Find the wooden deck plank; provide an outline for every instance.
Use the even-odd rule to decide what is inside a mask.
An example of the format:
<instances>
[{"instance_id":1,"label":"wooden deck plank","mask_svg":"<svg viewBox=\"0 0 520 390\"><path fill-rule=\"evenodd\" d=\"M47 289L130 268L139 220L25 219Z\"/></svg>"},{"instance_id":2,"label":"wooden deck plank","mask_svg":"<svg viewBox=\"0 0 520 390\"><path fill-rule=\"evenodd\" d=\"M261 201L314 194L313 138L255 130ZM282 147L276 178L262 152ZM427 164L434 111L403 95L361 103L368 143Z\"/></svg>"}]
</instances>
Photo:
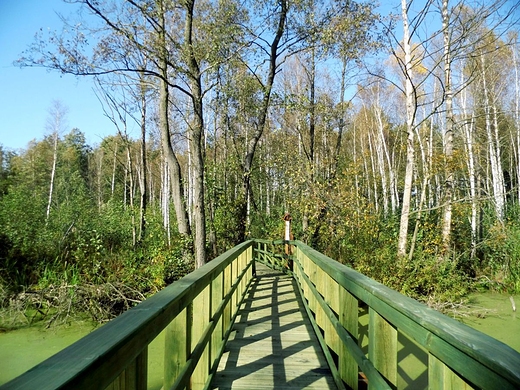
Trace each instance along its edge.
<instances>
[{"instance_id":1,"label":"wooden deck plank","mask_svg":"<svg viewBox=\"0 0 520 390\"><path fill-rule=\"evenodd\" d=\"M253 282L241 308L220 363L219 368L212 382L211 389L227 390L240 389L336 389L335 383L311 326L292 278L257 264L257 277Z\"/></svg>"}]
</instances>

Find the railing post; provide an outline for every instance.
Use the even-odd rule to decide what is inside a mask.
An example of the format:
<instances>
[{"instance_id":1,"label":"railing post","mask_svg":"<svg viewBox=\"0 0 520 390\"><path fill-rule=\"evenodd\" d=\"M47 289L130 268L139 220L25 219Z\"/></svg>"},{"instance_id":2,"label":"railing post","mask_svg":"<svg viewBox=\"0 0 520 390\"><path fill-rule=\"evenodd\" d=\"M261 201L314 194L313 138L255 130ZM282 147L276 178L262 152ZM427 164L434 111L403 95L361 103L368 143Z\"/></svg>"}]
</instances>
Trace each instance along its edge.
<instances>
[{"instance_id":1,"label":"railing post","mask_svg":"<svg viewBox=\"0 0 520 390\"><path fill-rule=\"evenodd\" d=\"M163 388L170 389L173 385L180 374L189 356L191 344L192 318L192 307L190 303L170 324L166 329L165 341L164 382Z\"/></svg>"},{"instance_id":2,"label":"railing post","mask_svg":"<svg viewBox=\"0 0 520 390\"><path fill-rule=\"evenodd\" d=\"M257 261L259 257L259 253L258 248L259 250L259 244L255 242L253 246L252 247L252 258L253 256L252 265L252 277L256 277L256 261Z\"/></svg>"},{"instance_id":3,"label":"railing post","mask_svg":"<svg viewBox=\"0 0 520 390\"><path fill-rule=\"evenodd\" d=\"M291 214L290 214L286 212L282 219L285 221L285 228L284 235L283 239L286 241L290 241L294 238L291 232L291 223L292 219ZM292 246L286 243L285 246L285 254L288 256L292 255ZM287 266L291 271L293 270L293 266L292 261L291 259L287 259Z\"/></svg>"}]
</instances>

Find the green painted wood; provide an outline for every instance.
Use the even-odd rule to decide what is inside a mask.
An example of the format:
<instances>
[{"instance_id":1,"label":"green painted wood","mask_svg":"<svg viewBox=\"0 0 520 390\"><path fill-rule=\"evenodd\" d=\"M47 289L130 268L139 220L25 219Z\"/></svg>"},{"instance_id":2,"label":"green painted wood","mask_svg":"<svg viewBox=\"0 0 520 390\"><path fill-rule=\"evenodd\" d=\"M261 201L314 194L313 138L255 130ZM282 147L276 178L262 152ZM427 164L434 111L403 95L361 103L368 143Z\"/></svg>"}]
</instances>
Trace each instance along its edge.
<instances>
[{"instance_id":1,"label":"green painted wood","mask_svg":"<svg viewBox=\"0 0 520 390\"><path fill-rule=\"evenodd\" d=\"M226 330L223 326L223 316L218 316L218 311L224 299L224 287L223 280L224 276L222 272L211 282L211 318L218 318L214 331L212 333L210 348L210 365L213 366L216 360L218 360L220 356L219 354L222 347L223 346L224 334ZM222 315L223 313L223 306L222 308Z\"/></svg>"},{"instance_id":2,"label":"green painted wood","mask_svg":"<svg viewBox=\"0 0 520 390\"><path fill-rule=\"evenodd\" d=\"M325 330L325 339L327 344L331 350L335 352L338 356L340 353L342 343L338 335L330 318L326 314ZM339 296L339 285L336 283L325 274L327 276L325 279L325 283L326 288L325 297L329 297L328 306L336 316L338 312L331 307L331 303L334 301L329 299L334 296Z\"/></svg>"},{"instance_id":3,"label":"green painted wood","mask_svg":"<svg viewBox=\"0 0 520 390\"><path fill-rule=\"evenodd\" d=\"M409 389L411 388L424 389L428 388L428 352L407 336L402 332L398 332L398 378L397 389Z\"/></svg>"},{"instance_id":4,"label":"green painted wood","mask_svg":"<svg viewBox=\"0 0 520 390\"><path fill-rule=\"evenodd\" d=\"M339 307L339 323L349 334L353 339L357 340L359 332L358 307L359 304L357 299L345 289L339 286L339 302L343 303ZM355 359L349 351L345 343L342 342L339 357L338 369L342 379L350 387L355 390L358 390L358 365Z\"/></svg>"},{"instance_id":5,"label":"green painted wood","mask_svg":"<svg viewBox=\"0 0 520 390\"><path fill-rule=\"evenodd\" d=\"M164 366L164 389L170 389L180 375L183 368L189 356L191 341L191 331L192 313L191 306L187 306L166 328L165 341Z\"/></svg>"},{"instance_id":6,"label":"green painted wood","mask_svg":"<svg viewBox=\"0 0 520 390\"><path fill-rule=\"evenodd\" d=\"M374 333L370 338L380 345L369 347L371 358L378 360L376 352L385 338L379 335L398 329L398 333L417 343L439 362L429 363L429 372L433 386L435 373L442 369L442 388L458 388L473 383L483 388L520 388L520 354L496 340L461 324L371 280L297 241L290 241L295 248L294 258L298 260L294 275L300 284L302 292L319 318L326 344L339 355L338 371L343 379L353 377L358 368L371 378L377 378L378 373L358 345L357 315L350 307L358 306L358 301L369 304L373 319L371 326ZM149 299L28 372L5 385L1 389L36 388L136 388L146 374L136 362L145 356L147 345L176 317L184 310L207 288L208 312L204 309L206 325L197 331L199 341L190 340L187 344L195 347L176 368L179 387L188 385L193 371L201 360L208 379L213 374L209 367L215 367L214 353L221 353L222 349L217 347L218 333L221 328L225 340L252 275L253 241L237 246ZM218 311L213 310L218 300L211 285L222 273L222 296ZM268 246L287 243L282 240L276 242L266 241L264 246L265 252ZM273 253L265 253L273 264L279 262ZM382 361L375 364L385 372L390 369L381 367ZM377 383L371 379L371 387ZM208 380L200 386L207 386ZM205 381L198 379L199 384Z\"/></svg>"},{"instance_id":7,"label":"green painted wood","mask_svg":"<svg viewBox=\"0 0 520 390\"><path fill-rule=\"evenodd\" d=\"M199 344L203 343L201 356L195 359L197 363L192 374L191 383L192 390L199 390L203 388L209 373L210 364L209 359L208 340L204 339L207 335L212 336L212 331L207 330L210 323L210 284L193 300L193 312L192 335L192 345L191 347L192 353ZM192 358L193 353L189 355Z\"/></svg>"},{"instance_id":8,"label":"green painted wood","mask_svg":"<svg viewBox=\"0 0 520 390\"><path fill-rule=\"evenodd\" d=\"M442 361L438 359L433 355L429 353L428 361L429 365L428 370L428 385L430 390L444 390L444 369L445 365Z\"/></svg>"},{"instance_id":9,"label":"green painted wood","mask_svg":"<svg viewBox=\"0 0 520 390\"><path fill-rule=\"evenodd\" d=\"M397 330L374 310L369 307L369 358L372 362L377 370L395 386L397 386Z\"/></svg>"},{"instance_id":10,"label":"green painted wood","mask_svg":"<svg viewBox=\"0 0 520 390\"><path fill-rule=\"evenodd\" d=\"M474 388L468 384L440 360L430 354L429 357L429 390L467 390Z\"/></svg>"},{"instance_id":11,"label":"green painted wood","mask_svg":"<svg viewBox=\"0 0 520 390\"><path fill-rule=\"evenodd\" d=\"M209 283L244 251L253 245L253 241L247 241L235 247L156 294L52 357L43 362L19 377L2 386L1 389L25 389L29 388L48 389L70 388L81 389L106 388L145 350L147 346Z\"/></svg>"},{"instance_id":12,"label":"green painted wood","mask_svg":"<svg viewBox=\"0 0 520 390\"><path fill-rule=\"evenodd\" d=\"M310 307L315 316L315 320L320 329L325 332L327 324L327 315L321 307L317 302L316 297L313 296L311 299L312 305L311 303ZM311 266L312 271L310 272L312 276L308 277L314 284L317 292L323 297L325 288L325 282L324 277L325 273L322 269L315 266Z\"/></svg>"},{"instance_id":13,"label":"green painted wood","mask_svg":"<svg viewBox=\"0 0 520 390\"><path fill-rule=\"evenodd\" d=\"M258 265L257 278L252 281L240 310L224 354L220 363L220 367L211 385L210 389L314 389L319 390L336 388L305 311L297 290L292 279L281 272L273 271Z\"/></svg>"},{"instance_id":14,"label":"green painted wood","mask_svg":"<svg viewBox=\"0 0 520 390\"><path fill-rule=\"evenodd\" d=\"M337 314L339 314L340 310L341 303L340 298L340 288L339 284L326 273L325 274L325 280L326 290L324 294L325 299L330 308Z\"/></svg>"},{"instance_id":15,"label":"green painted wood","mask_svg":"<svg viewBox=\"0 0 520 390\"><path fill-rule=\"evenodd\" d=\"M392 323L405 333L420 345L440 358L470 383L477 383L484 388L498 386L511 389L520 387L520 354L504 344L496 340L435 311L380 284L331 259L300 242L292 242L296 246L341 285L346 288L361 301L366 303Z\"/></svg>"},{"instance_id":16,"label":"green painted wood","mask_svg":"<svg viewBox=\"0 0 520 390\"><path fill-rule=\"evenodd\" d=\"M228 328L225 329L221 346L218 352L217 359L214 361L210 370L210 374L208 377L207 385L208 387L217 372L219 366L220 360L224 352L226 344L233 330L233 326L240 311L237 311L236 315L232 317ZM231 298L233 291L229 291L217 310L217 313L224 313L226 307ZM246 292L249 288L253 280L254 279L250 278L246 287ZM246 297L245 293L240 303L242 305ZM251 266L252 269L254 263Z\"/></svg>"},{"instance_id":17,"label":"green painted wood","mask_svg":"<svg viewBox=\"0 0 520 390\"><path fill-rule=\"evenodd\" d=\"M147 350L146 348L118 377L105 390L145 390L147 387L147 371L148 367Z\"/></svg>"},{"instance_id":18,"label":"green painted wood","mask_svg":"<svg viewBox=\"0 0 520 390\"><path fill-rule=\"evenodd\" d=\"M356 340L353 339L346 329L342 326L332 310L328 306L308 277L304 272L301 273L303 284L308 286L310 294L316 297L317 302L324 310L333 324L335 330L351 356L355 359L356 363L365 374L373 386L378 389L390 389L390 387L380 373L376 370L371 361L367 359L364 353L358 345ZM303 266L299 261L295 261L294 266L303 269ZM313 317L310 312L309 315L312 323L315 324ZM323 352L327 355L327 351ZM334 364L329 362L331 366Z\"/></svg>"},{"instance_id":19,"label":"green painted wood","mask_svg":"<svg viewBox=\"0 0 520 390\"><path fill-rule=\"evenodd\" d=\"M192 344L191 352L184 366L182 367L179 375L171 388L177 389L192 388L207 388L215 371L208 370L206 377L200 374L206 369L201 364L205 365L207 361L205 358L213 332L225 310L229 302L233 302L242 279L247 275L251 274L249 269L253 266L250 262L245 270L244 269L232 285L230 291L227 293L217 309L215 314L210 320L207 326L200 332L201 328L195 331L196 336L199 336L198 340L192 340ZM200 310L205 294L202 294L195 305L199 307L199 312L204 312L204 310ZM226 332L225 340L228 337L234 320L234 316L229 323L230 328ZM244 297L242 296L239 302L240 305ZM217 366L212 364L212 370Z\"/></svg>"},{"instance_id":20,"label":"green painted wood","mask_svg":"<svg viewBox=\"0 0 520 390\"><path fill-rule=\"evenodd\" d=\"M230 299L226 305L224 310L223 319L223 329L228 329L230 326L231 320L233 316L232 309L232 304ZM231 291L232 282L231 277L231 267L229 264L225 269L223 273L224 281L224 291L228 292Z\"/></svg>"}]
</instances>

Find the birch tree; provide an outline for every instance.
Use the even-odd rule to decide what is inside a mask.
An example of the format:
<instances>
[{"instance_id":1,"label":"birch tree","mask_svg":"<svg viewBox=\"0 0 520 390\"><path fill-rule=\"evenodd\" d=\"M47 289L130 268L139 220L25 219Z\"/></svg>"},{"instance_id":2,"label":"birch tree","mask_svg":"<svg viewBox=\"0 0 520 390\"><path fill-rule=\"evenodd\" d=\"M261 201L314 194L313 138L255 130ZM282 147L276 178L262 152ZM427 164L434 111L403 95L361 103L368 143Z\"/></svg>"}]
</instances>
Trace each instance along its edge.
<instances>
[{"instance_id":1,"label":"birch tree","mask_svg":"<svg viewBox=\"0 0 520 390\"><path fill-rule=\"evenodd\" d=\"M65 129L66 124L65 124L67 109L61 102L56 100L52 104L49 110L49 115L46 126L47 130L51 133L53 145L53 158L51 167L51 171L49 183L49 192L46 213L46 220L48 221L50 214L53 198L54 186L58 156L58 144L60 135Z\"/></svg>"},{"instance_id":2,"label":"birch tree","mask_svg":"<svg viewBox=\"0 0 520 390\"><path fill-rule=\"evenodd\" d=\"M445 173L444 208L443 213L442 233L443 253L447 253L450 246L452 211L453 171L452 163L453 153L453 134L455 122L453 110L453 98L452 85L451 66L452 62L451 57L451 32L449 28L450 23L449 18L449 0L442 0L442 8L441 12L442 18L443 44L444 80L445 112L445 139L444 137Z\"/></svg>"},{"instance_id":3,"label":"birch tree","mask_svg":"<svg viewBox=\"0 0 520 390\"><path fill-rule=\"evenodd\" d=\"M511 48L512 59L514 71L514 80L515 78L514 87L514 114L516 133L516 162L517 166L516 173L518 186L517 187L517 201L520 205L520 72L519 68L520 66L518 56L518 33L516 32L510 35L510 40L512 41Z\"/></svg>"},{"instance_id":4,"label":"birch tree","mask_svg":"<svg viewBox=\"0 0 520 390\"><path fill-rule=\"evenodd\" d=\"M398 240L397 253L400 258L406 256L409 219L410 215L411 197L415 159L414 131L416 111L414 87L412 81L413 80L411 44L411 39L409 30L407 0L401 0L401 6L403 33L403 47L404 57L403 68L405 80L406 118L406 129L407 133L406 150L406 163L401 214Z\"/></svg>"}]
</instances>

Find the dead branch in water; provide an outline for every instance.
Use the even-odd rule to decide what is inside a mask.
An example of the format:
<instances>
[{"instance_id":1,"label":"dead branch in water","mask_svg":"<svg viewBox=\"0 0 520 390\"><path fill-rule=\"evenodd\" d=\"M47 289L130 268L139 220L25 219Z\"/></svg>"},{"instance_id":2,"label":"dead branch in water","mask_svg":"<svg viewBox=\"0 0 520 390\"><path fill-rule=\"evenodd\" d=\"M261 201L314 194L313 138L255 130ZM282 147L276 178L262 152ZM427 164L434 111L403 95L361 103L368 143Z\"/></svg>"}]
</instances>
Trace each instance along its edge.
<instances>
[{"instance_id":1,"label":"dead branch in water","mask_svg":"<svg viewBox=\"0 0 520 390\"><path fill-rule=\"evenodd\" d=\"M27 290L10 297L8 306L4 311L4 316L11 319L11 323L2 326L29 325L38 321L45 321L45 327L62 324L72 320L74 316L87 314L93 320L100 323L108 321L112 319L145 299L144 294L132 287L119 282L113 282L99 285L89 284L74 285L64 284L56 286L52 285L44 289Z\"/></svg>"},{"instance_id":2,"label":"dead branch in water","mask_svg":"<svg viewBox=\"0 0 520 390\"><path fill-rule=\"evenodd\" d=\"M490 315L496 314L496 310L471 305L464 301L457 302L445 301L440 301L430 296L425 303L430 307L442 313L450 316L454 318L467 318L472 316L479 318L484 318Z\"/></svg>"}]
</instances>

